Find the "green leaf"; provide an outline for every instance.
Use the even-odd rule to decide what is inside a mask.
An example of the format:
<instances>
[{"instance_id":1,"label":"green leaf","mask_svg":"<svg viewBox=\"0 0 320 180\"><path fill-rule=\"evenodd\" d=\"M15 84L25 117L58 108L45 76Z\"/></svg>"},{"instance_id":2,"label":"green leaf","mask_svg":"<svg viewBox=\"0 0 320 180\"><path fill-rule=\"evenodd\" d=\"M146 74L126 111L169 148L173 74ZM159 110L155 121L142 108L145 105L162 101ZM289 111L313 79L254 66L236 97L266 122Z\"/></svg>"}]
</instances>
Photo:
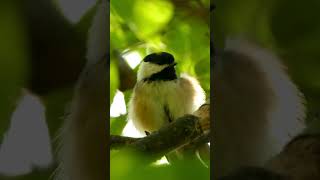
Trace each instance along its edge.
<instances>
[{"instance_id":1,"label":"green leaf","mask_svg":"<svg viewBox=\"0 0 320 180\"><path fill-rule=\"evenodd\" d=\"M127 123L127 116L123 115L120 116L115 118L111 118L110 121L110 134L115 135L120 135L122 132L124 128Z\"/></svg>"},{"instance_id":2,"label":"green leaf","mask_svg":"<svg viewBox=\"0 0 320 180\"><path fill-rule=\"evenodd\" d=\"M133 89L129 90L128 90L124 92L123 92L126 105L128 105L129 102L133 91Z\"/></svg>"},{"instance_id":3,"label":"green leaf","mask_svg":"<svg viewBox=\"0 0 320 180\"><path fill-rule=\"evenodd\" d=\"M111 8L111 12L113 11L117 13L123 20L124 21L128 22L132 22L133 18L133 9L135 2L136 1L130 0L111 0L110 3Z\"/></svg>"},{"instance_id":4,"label":"green leaf","mask_svg":"<svg viewBox=\"0 0 320 180\"><path fill-rule=\"evenodd\" d=\"M118 69L117 62L111 55L110 62L111 60L110 65L110 104L112 103L113 99L117 89L118 89L119 83Z\"/></svg>"},{"instance_id":5,"label":"green leaf","mask_svg":"<svg viewBox=\"0 0 320 180\"><path fill-rule=\"evenodd\" d=\"M164 0L134 0L136 1L128 0L115 0L111 2L111 9L117 13L126 24L139 38L143 39L147 39L151 36L165 28L173 16L173 6L170 1Z\"/></svg>"},{"instance_id":6,"label":"green leaf","mask_svg":"<svg viewBox=\"0 0 320 180\"><path fill-rule=\"evenodd\" d=\"M268 1L248 0L239 1L237 0L227 0L225 1L221 1L215 5L220 8L215 10L213 21L214 27L212 27L216 33L214 34L215 38L219 40L219 44L221 44L227 36L238 35L248 37L266 45L271 46L273 41L272 32L269 25L272 11L272 7L275 1L273 0Z\"/></svg>"},{"instance_id":7,"label":"green leaf","mask_svg":"<svg viewBox=\"0 0 320 180\"><path fill-rule=\"evenodd\" d=\"M272 30L279 46L283 47L287 47L298 46L299 50L305 49L309 50L310 48L315 49L319 52L316 44L309 44L305 41L319 40L319 36L320 24L318 20L320 17L318 10L320 8L320 4L318 0L309 0L305 3L300 3L296 1L282 0L277 3L273 11L271 24Z\"/></svg>"},{"instance_id":8,"label":"green leaf","mask_svg":"<svg viewBox=\"0 0 320 180\"><path fill-rule=\"evenodd\" d=\"M171 19L173 15L173 6L170 1L162 0L152 0L154 1L146 0L136 0L133 10L134 17L133 18L135 24L136 30L135 32L140 36L143 37L148 37L153 34L160 31L161 29L165 28L168 23Z\"/></svg>"},{"instance_id":9,"label":"green leaf","mask_svg":"<svg viewBox=\"0 0 320 180\"><path fill-rule=\"evenodd\" d=\"M18 11L17 4L13 3L16 1L6 1L0 3L0 52L0 81L2 85L2 88L0 88L0 142L3 134L8 127L10 120L11 115L15 108L18 99L21 93L22 88L25 84L27 79L27 70L28 70L26 57L27 57L25 42L24 31L24 27L19 15Z\"/></svg>"},{"instance_id":10,"label":"green leaf","mask_svg":"<svg viewBox=\"0 0 320 180\"><path fill-rule=\"evenodd\" d=\"M198 74L195 73L195 66L198 62L205 61L207 65L206 72L209 72L210 66L209 67L210 57L210 51L209 30L209 26L203 22L192 19L185 20L175 19L172 23L165 36L163 41L167 46L168 51L174 55L176 60L178 64L177 67L180 72L188 72L189 74L194 76Z\"/></svg>"},{"instance_id":11,"label":"green leaf","mask_svg":"<svg viewBox=\"0 0 320 180\"><path fill-rule=\"evenodd\" d=\"M117 152L112 152L111 161L110 160L111 167L110 171L111 175L111 179L116 180L123 180L130 179L135 180L144 179L161 180L166 179L166 180L189 179L206 180L210 179L210 172L209 168L204 168L201 164L196 162L192 160L185 160L181 162L178 162L174 165L165 165L159 166L149 165L144 163L146 157L140 156L135 155L137 154L132 154L126 151L119 151Z\"/></svg>"},{"instance_id":12,"label":"green leaf","mask_svg":"<svg viewBox=\"0 0 320 180\"><path fill-rule=\"evenodd\" d=\"M204 60L203 61L199 61L195 66L195 71L197 75L197 78L200 83L202 88L208 93L210 93L210 61Z\"/></svg>"}]
</instances>

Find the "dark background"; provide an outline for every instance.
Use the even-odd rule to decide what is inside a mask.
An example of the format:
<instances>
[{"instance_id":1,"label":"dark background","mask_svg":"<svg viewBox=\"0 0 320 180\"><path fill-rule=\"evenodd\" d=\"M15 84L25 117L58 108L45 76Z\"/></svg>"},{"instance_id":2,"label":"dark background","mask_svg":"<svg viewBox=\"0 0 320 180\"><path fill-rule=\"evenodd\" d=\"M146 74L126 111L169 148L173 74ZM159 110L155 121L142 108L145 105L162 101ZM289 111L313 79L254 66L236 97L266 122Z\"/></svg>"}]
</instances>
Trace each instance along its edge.
<instances>
[{"instance_id":1,"label":"dark background","mask_svg":"<svg viewBox=\"0 0 320 180\"><path fill-rule=\"evenodd\" d=\"M308 117L307 119L309 132L319 132L320 123L319 119L320 95L320 60L320 52L318 47L320 36L320 26L318 10L320 6L320 2L316 0L307 0L302 2L285 0L272 0L268 1L254 0L215 0L216 8L211 23L215 39L216 48L223 48L224 39L228 36L233 35L240 35L251 39L274 51L282 60L287 67L287 71L304 95L306 99L306 104L308 111Z\"/></svg>"}]
</instances>

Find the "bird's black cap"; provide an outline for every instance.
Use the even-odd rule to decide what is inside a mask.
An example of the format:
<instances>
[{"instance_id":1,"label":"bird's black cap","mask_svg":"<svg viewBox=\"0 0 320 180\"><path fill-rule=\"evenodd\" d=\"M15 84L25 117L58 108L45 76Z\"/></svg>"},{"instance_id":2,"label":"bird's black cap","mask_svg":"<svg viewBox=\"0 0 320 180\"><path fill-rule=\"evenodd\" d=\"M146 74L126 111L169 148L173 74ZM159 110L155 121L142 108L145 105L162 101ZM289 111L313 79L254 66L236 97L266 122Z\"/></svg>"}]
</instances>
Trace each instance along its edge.
<instances>
[{"instance_id":1,"label":"bird's black cap","mask_svg":"<svg viewBox=\"0 0 320 180\"><path fill-rule=\"evenodd\" d=\"M153 53L146 56L143 60L144 62L148 62L160 65L168 64L172 64L174 61L174 57L170 53L164 52L160 52L158 53Z\"/></svg>"}]
</instances>

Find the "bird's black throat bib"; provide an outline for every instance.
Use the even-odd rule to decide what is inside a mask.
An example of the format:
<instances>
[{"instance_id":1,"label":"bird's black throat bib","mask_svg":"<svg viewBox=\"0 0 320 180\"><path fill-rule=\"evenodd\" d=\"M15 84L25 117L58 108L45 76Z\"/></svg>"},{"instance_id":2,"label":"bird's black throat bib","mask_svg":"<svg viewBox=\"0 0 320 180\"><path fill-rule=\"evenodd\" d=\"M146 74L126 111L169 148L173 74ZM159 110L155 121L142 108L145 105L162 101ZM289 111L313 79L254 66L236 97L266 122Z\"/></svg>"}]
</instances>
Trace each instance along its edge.
<instances>
[{"instance_id":1,"label":"bird's black throat bib","mask_svg":"<svg viewBox=\"0 0 320 180\"><path fill-rule=\"evenodd\" d=\"M161 81L168 81L177 79L176 71L175 70L174 66L169 66L165 68L161 71L157 73L153 74L149 77L143 79L144 82L148 82Z\"/></svg>"}]
</instances>

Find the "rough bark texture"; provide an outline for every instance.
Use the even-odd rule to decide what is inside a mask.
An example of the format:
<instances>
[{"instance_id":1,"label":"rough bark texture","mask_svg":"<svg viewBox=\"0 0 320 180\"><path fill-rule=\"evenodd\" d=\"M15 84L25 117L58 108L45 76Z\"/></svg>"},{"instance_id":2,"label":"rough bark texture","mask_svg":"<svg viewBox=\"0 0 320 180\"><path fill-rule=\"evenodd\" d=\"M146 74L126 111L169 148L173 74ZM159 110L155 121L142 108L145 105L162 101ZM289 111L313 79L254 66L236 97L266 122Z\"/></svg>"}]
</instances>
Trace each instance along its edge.
<instances>
[{"instance_id":1,"label":"rough bark texture","mask_svg":"<svg viewBox=\"0 0 320 180\"><path fill-rule=\"evenodd\" d=\"M193 115L186 115L167 125L158 130L151 134L143 138L135 138L119 136L111 135L111 139L110 144L111 149L119 149L120 147L124 147L132 149L140 153L150 155L151 157L158 158L179 147L184 146L188 150L194 149L204 143L209 142L210 138L209 139L210 119L209 115L210 105L206 104L199 108Z\"/></svg>"},{"instance_id":2,"label":"rough bark texture","mask_svg":"<svg viewBox=\"0 0 320 180\"><path fill-rule=\"evenodd\" d=\"M289 143L286 146L279 154L271 159L266 165L267 168L275 172L283 174L290 177L293 180L320 180L320 135L318 134L316 135L302 135L295 138Z\"/></svg>"}]
</instances>

